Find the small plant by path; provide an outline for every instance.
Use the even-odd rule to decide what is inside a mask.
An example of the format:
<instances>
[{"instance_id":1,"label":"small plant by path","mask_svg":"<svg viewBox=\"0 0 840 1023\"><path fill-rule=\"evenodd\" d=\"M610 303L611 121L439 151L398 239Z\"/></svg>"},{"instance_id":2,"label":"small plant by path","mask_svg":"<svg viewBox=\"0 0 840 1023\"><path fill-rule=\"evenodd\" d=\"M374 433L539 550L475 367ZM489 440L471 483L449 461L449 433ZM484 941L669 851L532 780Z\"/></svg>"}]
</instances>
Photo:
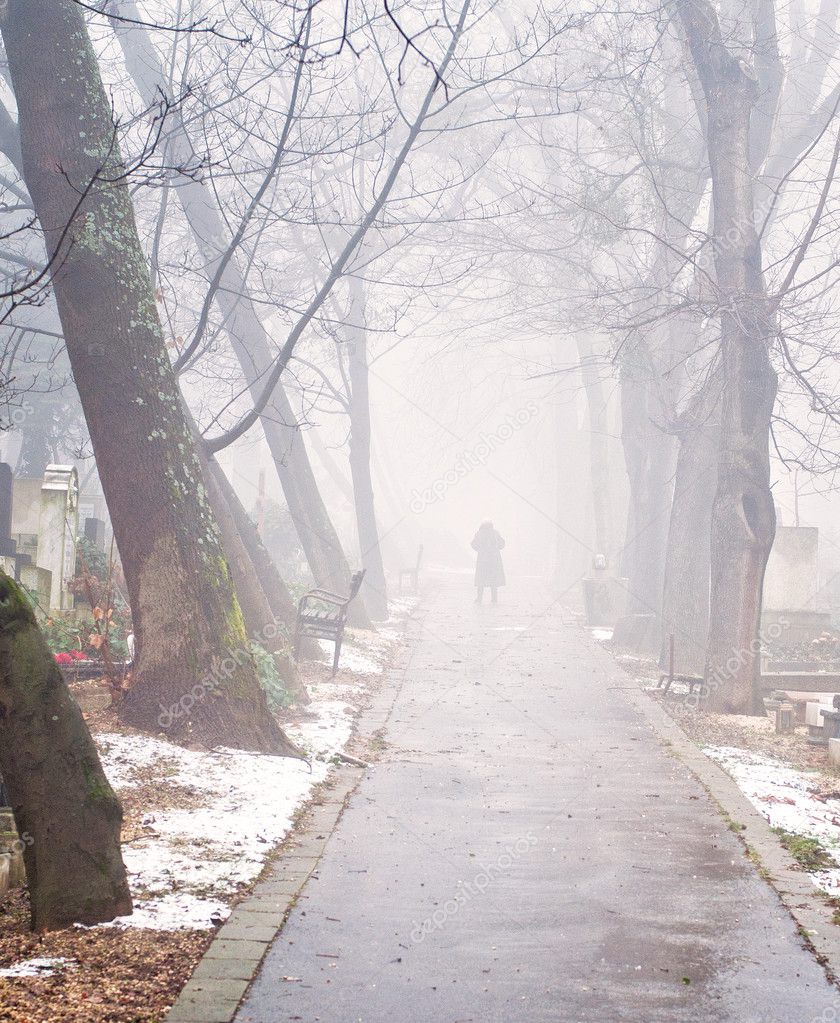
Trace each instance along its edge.
<instances>
[{"instance_id":1,"label":"small plant by path","mask_svg":"<svg viewBox=\"0 0 840 1023\"><path fill-rule=\"evenodd\" d=\"M817 838L799 834L780 828L773 828L774 833L778 835L783 846L806 871L811 872L836 868L837 864L833 856Z\"/></svg>"}]
</instances>

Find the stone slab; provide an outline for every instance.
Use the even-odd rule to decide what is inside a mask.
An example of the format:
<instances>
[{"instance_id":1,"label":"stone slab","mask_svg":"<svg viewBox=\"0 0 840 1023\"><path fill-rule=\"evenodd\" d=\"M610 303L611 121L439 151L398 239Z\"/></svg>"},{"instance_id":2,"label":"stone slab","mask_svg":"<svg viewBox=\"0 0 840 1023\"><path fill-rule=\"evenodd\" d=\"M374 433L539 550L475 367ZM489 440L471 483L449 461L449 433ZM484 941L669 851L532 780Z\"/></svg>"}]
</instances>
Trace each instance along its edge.
<instances>
[{"instance_id":1,"label":"stone slab","mask_svg":"<svg viewBox=\"0 0 840 1023\"><path fill-rule=\"evenodd\" d=\"M205 958L243 960L259 960L265 952L267 941L216 938L205 953Z\"/></svg>"},{"instance_id":2,"label":"stone slab","mask_svg":"<svg viewBox=\"0 0 840 1023\"><path fill-rule=\"evenodd\" d=\"M218 933L218 940L230 939L261 942L269 943L274 937L280 924L232 921L228 921L223 924Z\"/></svg>"},{"instance_id":3,"label":"stone slab","mask_svg":"<svg viewBox=\"0 0 840 1023\"><path fill-rule=\"evenodd\" d=\"M241 910L248 913L254 912L267 918L273 916L282 920L289 906L299 896L300 888L294 892L284 893L264 894L257 896L250 896L237 907L237 912Z\"/></svg>"},{"instance_id":4,"label":"stone slab","mask_svg":"<svg viewBox=\"0 0 840 1023\"><path fill-rule=\"evenodd\" d=\"M200 978L192 977L182 990L180 998L193 1002L205 1002L209 1000L228 1001L239 1001L246 990L249 982L247 978Z\"/></svg>"},{"instance_id":5,"label":"stone slab","mask_svg":"<svg viewBox=\"0 0 840 1023\"><path fill-rule=\"evenodd\" d=\"M166 1023L229 1023L233 1019L240 1001L217 1001L195 1002L183 1001L179 1000L166 1017Z\"/></svg>"},{"instance_id":6,"label":"stone slab","mask_svg":"<svg viewBox=\"0 0 840 1023\"><path fill-rule=\"evenodd\" d=\"M258 899L247 899L238 905L225 922L225 927L229 924L270 926L273 922L278 927L282 922L288 902L283 901L274 906L265 907L263 902Z\"/></svg>"},{"instance_id":7,"label":"stone slab","mask_svg":"<svg viewBox=\"0 0 840 1023\"><path fill-rule=\"evenodd\" d=\"M254 971L254 961L238 959L213 959L204 957L197 965L192 975L192 980L241 980L250 981Z\"/></svg>"},{"instance_id":8,"label":"stone slab","mask_svg":"<svg viewBox=\"0 0 840 1023\"><path fill-rule=\"evenodd\" d=\"M826 702L818 701L820 702L810 702L806 703L805 722L809 727L817 727L822 728L825 723L820 711L824 709L830 709L831 705L830 701Z\"/></svg>"}]
</instances>

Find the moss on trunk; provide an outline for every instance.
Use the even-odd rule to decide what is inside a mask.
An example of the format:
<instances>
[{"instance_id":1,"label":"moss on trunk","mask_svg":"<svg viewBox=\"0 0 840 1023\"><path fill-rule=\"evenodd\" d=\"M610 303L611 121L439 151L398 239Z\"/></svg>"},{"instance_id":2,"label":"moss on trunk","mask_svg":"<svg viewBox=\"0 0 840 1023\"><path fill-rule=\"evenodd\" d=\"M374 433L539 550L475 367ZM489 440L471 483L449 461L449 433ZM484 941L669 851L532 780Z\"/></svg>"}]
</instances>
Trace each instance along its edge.
<instances>
[{"instance_id":1,"label":"moss on trunk","mask_svg":"<svg viewBox=\"0 0 840 1023\"><path fill-rule=\"evenodd\" d=\"M79 392L126 577L137 641L136 680L124 703L129 721L159 731L164 717L173 738L288 754L295 751L269 712L248 647L248 641L177 384L164 344L148 270L139 240L111 110L80 8L70 0L10 0L1 26L18 105L24 174L53 264L55 294L74 378Z\"/></svg>"},{"instance_id":2,"label":"moss on trunk","mask_svg":"<svg viewBox=\"0 0 840 1023\"><path fill-rule=\"evenodd\" d=\"M132 905L120 850L121 807L103 771L91 735L40 630L24 594L11 578L0 572L0 769L9 792L17 828L22 844L31 900L33 930L59 929L77 923L91 925L131 913Z\"/></svg>"}]
</instances>

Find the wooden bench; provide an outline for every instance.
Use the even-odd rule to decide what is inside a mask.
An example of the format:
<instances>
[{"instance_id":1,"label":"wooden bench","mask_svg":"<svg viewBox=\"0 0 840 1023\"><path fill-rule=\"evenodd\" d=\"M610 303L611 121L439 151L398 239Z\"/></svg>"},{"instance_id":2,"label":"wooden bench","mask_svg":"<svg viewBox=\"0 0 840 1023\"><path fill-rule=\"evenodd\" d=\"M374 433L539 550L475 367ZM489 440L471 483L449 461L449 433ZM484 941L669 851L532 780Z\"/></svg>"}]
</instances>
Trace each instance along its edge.
<instances>
[{"instance_id":1,"label":"wooden bench","mask_svg":"<svg viewBox=\"0 0 840 1023\"><path fill-rule=\"evenodd\" d=\"M416 564L411 568L404 568L399 570L399 581L398 586L399 592L402 592L404 577L408 577L413 592L417 593L419 586L419 572L421 565L424 548L422 544L418 549Z\"/></svg>"},{"instance_id":2,"label":"wooden bench","mask_svg":"<svg viewBox=\"0 0 840 1023\"><path fill-rule=\"evenodd\" d=\"M298 603L294 648L294 659L298 661L302 637L310 637L334 642L333 675L337 673L349 605L358 593L366 571L361 569L352 575L349 594L345 596L339 595L323 589L314 589L305 594Z\"/></svg>"}]
</instances>

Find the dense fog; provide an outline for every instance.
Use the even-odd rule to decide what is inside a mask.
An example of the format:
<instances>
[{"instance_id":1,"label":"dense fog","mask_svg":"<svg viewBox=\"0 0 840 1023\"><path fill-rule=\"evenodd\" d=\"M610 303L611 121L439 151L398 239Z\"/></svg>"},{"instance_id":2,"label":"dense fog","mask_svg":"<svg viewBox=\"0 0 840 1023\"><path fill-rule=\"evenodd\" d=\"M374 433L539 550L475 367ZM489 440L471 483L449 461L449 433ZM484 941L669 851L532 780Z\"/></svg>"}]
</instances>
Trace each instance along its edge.
<instances>
[{"instance_id":1,"label":"dense fog","mask_svg":"<svg viewBox=\"0 0 840 1023\"><path fill-rule=\"evenodd\" d=\"M834 1021L840 954L840 527L838 521L840 0L635 0L619 6L579 0L0 0L0 1020L10 1023L308 1023Z\"/></svg>"}]
</instances>

